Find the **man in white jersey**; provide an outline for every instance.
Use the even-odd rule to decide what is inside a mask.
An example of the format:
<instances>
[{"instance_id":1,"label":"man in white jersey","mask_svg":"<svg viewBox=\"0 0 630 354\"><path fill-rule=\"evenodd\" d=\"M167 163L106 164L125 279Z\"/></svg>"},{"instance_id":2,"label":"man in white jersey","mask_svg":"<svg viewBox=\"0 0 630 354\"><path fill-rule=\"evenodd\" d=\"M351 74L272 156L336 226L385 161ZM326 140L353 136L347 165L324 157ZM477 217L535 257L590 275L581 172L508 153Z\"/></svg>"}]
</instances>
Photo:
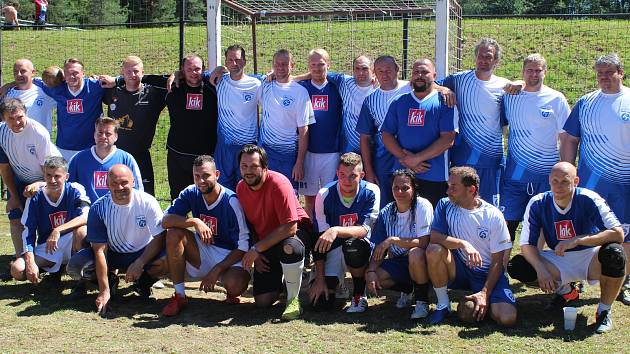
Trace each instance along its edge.
<instances>
[{"instance_id":1,"label":"man in white jersey","mask_svg":"<svg viewBox=\"0 0 630 354\"><path fill-rule=\"evenodd\" d=\"M517 227L522 219L525 208L531 197L549 189L548 176L552 167L559 159L558 137L571 110L563 94L543 84L547 70L547 64L545 58L537 53L526 57L523 62L523 78L526 85L517 95L503 94L502 117L509 126L508 152L506 166L502 179L500 207L508 224L511 240L514 241Z\"/></svg>"},{"instance_id":2,"label":"man in white jersey","mask_svg":"<svg viewBox=\"0 0 630 354\"><path fill-rule=\"evenodd\" d=\"M608 54L598 58L594 67L600 89L585 95L578 100L564 127L565 132L561 134L561 160L575 164L578 146L580 153L578 171L583 186L596 192L604 198L622 224L624 232L624 247L627 257L630 257L630 143L630 88L623 85L624 71L623 64L617 54ZM630 277L627 277L619 299L625 304L630 306ZM630 274L630 263L626 270Z\"/></svg>"},{"instance_id":3,"label":"man in white jersey","mask_svg":"<svg viewBox=\"0 0 630 354\"><path fill-rule=\"evenodd\" d=\"M166 274L168 270L164 249L165 243L165 232L161 225L163 214L158 202L153 196L133 188L135 178L127 165L118 164L111 167L108 173L107 182L110 193L99 199L91 206L88 216L87 230L88 234L86 240L91 243L91 249L84 249L73 255L67 267L68 273L74 278L86 278L87 268L94 264L99 289L99 293L95 301L97 312L102 315L106 314L111 295L116 289L118 282L118 276L112 272L117 269L125 273L125 281L135 282L135 290L142 296L148 298L151 293L151 287L158 277Z\"/></svg>"},{"instance_id":4,"label":"man in white jersey","mask_svg":"<svg viewBox=\"0 0 630 354\"><path fill-rule=\"evenodd\" d=\"M503 93L503 88L511 82L504 78L496 76L492 73L502 57L500 45L493 39L483 37L475 47L476 69L455 73L437 82L442 85L447 87L455 93L459 115L459 133L451 150L451 163L455 166L470 166L475 168L481 180L479 194L482 199L497 206L499 205L499 186L501 167L504 163L503 148L503 134L500 117L501 97Z\"/></svg>"},{"instance_id":5,"label":"man in white jersey","mask_svg":"<svg viewBox=\"0 0 630 354\"><path fill-rule=\"evenodd\" d=\"M13 67L13 71L15 86L9 89L5 97L21 99L27 109L26 114L32 119L37 121L45 127L51 135L52 130L52 112L56 105L56 101L52 98L44 93L43 89L33 84L33 78L36 71L31 61L27 59L17 59Z\"/></svg>"},{"instance_id":6,"label":"man in white jersey","mask_svg":"<svg viewBox=\"0 0 630 354\"><path fill-rule=\"evenodd\" d=\"M451 311L447 288L473 290L473 294L463 299L474 302L473 318L480 322L489 311L492 319L502 326L512 326L516 323L517 312L515 299L503 270L504 251L511 249L512 245L504 218L499 210L479 197L479 177L472 167L455 167L450 169L448 184L448 198L443 198L436 207L431 228L431 243L426 250L426 255L429 277L434 288L438 303L429 320L431 324L440 324Z\"/></svg>"},{"instance_id":7,"label":"man in white jersey","mask_svg":"<svg viewBox=\"0 0 630 354\"><path fill-rule=\"evenodd\" d=\"M548 178L551 190L537 195L531 199L526 208L520 240L522 255L515 256L509 263L508 271L513 278L529 283L536 282L545 293L552 293L573 281L588 281L593 284L599 281L601 294L600 302L596 313L597 323L596 333L603 333L612 330L611 307L621 287L625 272L625 254L620 244L623 240L623 231L619 221L603 199L595 192L577 186L580 181L575 167L567 162L559 162L553 166ZM550 249L540 250L538 246L541 236ZM558 312L563 308L559 306L554 309Z\"/></svg>"},{"instance_id":8,"label":"man in white jersey","mask_svg":"<svg viewBox=\"0 0 630 354\"><path fill-rule=\"evenodd\" d=\"M244 74L244 69L246 62L244 48L239 45L231 45L225 51L225 66L229 73L224 75L217 86L218 106L218 132L217 143L214 156L215 156L217 170L221 171L218 183L232 190L236 189L237 182L241 179L239 165L237 158L238 154L245 144L256 144L258 137L258 104L261 100L262 90L262 84L258 79Z\"/></svg>"},{"instance_id":9,"label":"man in white jersey","mask_svg":"<svg viewBox=\"0 0 630 354\"><path fill-rule=\"evenodd\" d=\"M387 150L383 144L381 136L381 127L393 99L401 94L411 92L412 88L408 81L398 80L399 67L394 58L390 56L385 55L377 58L374 63L374 71L380 87L365 98L357 123L356 130L360 135L361 156L363 160L366 180L380 186L381 194L381 207L392 201L393 199L390 187L390 180L393 169L394 158Z\"/></svg>"},{"instance_id":10,"label":"man in white jersey","mask_svg":"<svg viewBox=\"0 0 630 354\"><path fill-rule=\"evenodd\" d=\"M0 175L7 188L8 196L6 207L10 223L10 231L15 251L16 257L22 254L22 244L21 235L24 228L20 222L26 198L33 196L44 184L42 167L47 156L60 156L59 151L52 142L48 131L39 123L28 118L24 104L19 99L7 98L0 104L0 111L3 121L0 125ZM0 280L10 279L10 273L0 275Z\"/></svg>"}]
</instances>

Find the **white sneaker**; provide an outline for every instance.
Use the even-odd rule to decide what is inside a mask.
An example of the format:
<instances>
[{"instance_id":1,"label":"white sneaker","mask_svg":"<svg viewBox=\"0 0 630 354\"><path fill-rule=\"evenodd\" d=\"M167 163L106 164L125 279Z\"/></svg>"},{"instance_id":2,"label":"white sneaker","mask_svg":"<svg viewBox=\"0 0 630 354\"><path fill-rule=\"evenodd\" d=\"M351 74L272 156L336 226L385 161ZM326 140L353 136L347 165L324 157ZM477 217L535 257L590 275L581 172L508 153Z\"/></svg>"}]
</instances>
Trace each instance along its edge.
<instances>
[{"instance_id":1,"label":"white sneaker","mask_svg":"<svg viewBox=\"0 0 630 354\"><path fill-rule=\"evenodd\" d=\"M360 297L356 296L351 299L351 304L346 311L348 313L361 313L366 311L368 307L367 297L363 296Z\"/></svg>"},{"instance_id":2,"label":"white sneaker","mask_svg":"<svg viewBox=\"0 0 630 354\"><path fill-rule=\"evenodd\" d=\"M403 292L401 292L396 304L396 308L401 309L405 308L411 305L412 301L412 294L407 294Z\"/></svg>"},{"instance_id":3,"label":"white sneaker","mask_svg":"<svg viewBox=\"0 0 630 354\"><path fill-rule=\"evenodd\" d=\"M427 317L429 313L429 307L427 302L421 301L416 301L415 306L415 308L411 315L411 319L419 319Z\"/></svg>"},{"instance_id":4,"label":"white sneaker","mask_svg":"<svg viewBox=\"0 0 630 354\"><path fill-rule=\"evenodd\" d=\"M165 287L164 283L160 281L155 282L152 286L155 289L164 289Z\"/></svg>"}]
</instances>

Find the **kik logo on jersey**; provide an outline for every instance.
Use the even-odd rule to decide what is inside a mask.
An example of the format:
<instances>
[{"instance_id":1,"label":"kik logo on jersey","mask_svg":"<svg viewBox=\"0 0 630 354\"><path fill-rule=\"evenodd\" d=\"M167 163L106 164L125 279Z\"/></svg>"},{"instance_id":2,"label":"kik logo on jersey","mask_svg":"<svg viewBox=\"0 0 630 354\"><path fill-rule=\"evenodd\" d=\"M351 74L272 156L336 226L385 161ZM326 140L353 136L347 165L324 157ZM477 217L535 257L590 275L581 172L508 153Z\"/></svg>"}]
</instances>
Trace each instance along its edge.
<instances>
[{"instance_id":1,"label":"kik logo on jersey","mask_svg":"<svg viewBox=\"0 0 630 354\"><path fill-rule=\"evenodd\" d=\"M67 105L66 110L67 108L67 113L72 114L79 114L83 113L83 104L82 99L69 99L71 100L67 100Z\"/></svg>"},{"instance_id":2,"label":"kik logo on jersey","mask_svg":"<svg viewBox=\"0 0 630 354\"><path fill-rule=\"evenodd\" d=\"M556 236L558 240L568 240L574 238L576 234L572 221L573 220L562 220L554 223L555 226Z\"/></svg>"},{"instance_id":3,"label":"kik logo on jersey","mask_svg":"<svg viewBox=\"0 0 630 354\"><path fill-rule=\"evenodd\" d=\"M203 95L201 94L195 94L189 93L187 94L186 105L186 109L189 110L202 110L203 108Z\"/></svg>"},{"instance_id":4,"label":"kik logo on jersey","mask_svg":"<svg viewBox=\"0 0 630 354\"><path fill-rule=\"evenodd\" d=\"M328 111L328 95L313 95L312 98L312 102L313 110L318 111Z\"/></svg>"},{"instance_id":5,"label":"kik logo on jersey","mask_svg":"<svg viewBox=\"0 0 630 354\"><path fill-rule=\"evenodd\" d=\"M339 219L339 223L341 227L353 226L357 223L358 219L358 217L357 213L351 213L353 214L348 214L340 215Z\"/></svg>"},{"instance_id":6,"label":"kik logo on jersey","mask_svg":"<svg viewBox=\"0 0 630 354\"><path fill-rule=\"evenodd\" d=\"M95 171L93 175L93 184L95 189L107 189L107 171Z\"/></svg>"},{"instance_id":7,"label":"kik logo on jersey","mask_svg":"<svg viewBox=\"0 0 630 354\"><path fill-rule=\"evenodd\" d=\"M210 228L213 235L217 235L217 229L218 221L216 217L208 216L209 215L200 214L200 219Z\"/></svg>"},{"instance_id":8,"label":"kik logo on jersey","mask_svg":"<svg viewBox=\"0 0 630 354\"><path fill-rule=\"evenodd\" d=\"M62 225L65 224L67 219L68 213L67 211L59 211L48 215L52 227L53 229Z\"/></svg>"},{"instance_id":9,"label":"kik logo on jersey","mask_svg":"<svg viewBox=\"0 0 630 354\"><path fill-rule=\"evenodd\" d=\"M411 108L413 109L409 109L408 118L408 126L424 126L425 122L425 118L426 110L422 109L415 109Z\"/></svg>"}]
</instances>

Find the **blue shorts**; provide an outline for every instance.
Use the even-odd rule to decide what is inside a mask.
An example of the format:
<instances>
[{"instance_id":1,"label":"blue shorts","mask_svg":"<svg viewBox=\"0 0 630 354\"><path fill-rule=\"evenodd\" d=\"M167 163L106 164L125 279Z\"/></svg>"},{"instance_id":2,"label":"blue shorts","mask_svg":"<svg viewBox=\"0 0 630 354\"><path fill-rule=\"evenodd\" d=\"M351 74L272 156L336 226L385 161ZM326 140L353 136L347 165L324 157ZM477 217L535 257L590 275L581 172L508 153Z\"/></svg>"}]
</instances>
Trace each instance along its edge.
<instances>
[{"instance_id":1,"label":"blue shorts","mask_svg":"<svg viewBox=\"0 0 630 354\"><path fill-rule=\"evenodd\" d=\"M549 182L527 183L518 181L509 179L510 180L503 180L501 184L500 195L500 205L499 209L503 212L504 216L507 221L521 221L528 203L531 197L549 190Z\"/></svg>"},{"instance_id":2,"label":"blue shorts","mask_svg":"<svg viewBox=\"0 0 630 354\"><path fill-rule=\"evenodd\" d=\"M473 166L471 166L475 168L480 179L480 185L479 194L482 199L491 204L499 208L500 202L500 196L499 192L500 188L500 183L503 167L504 166L490 167L482 167L478 168Z\"/></svg>"},{"instance_id":3,"label":"blue shorts","mask_svg":"<svg viewBox=\"0 0 630 354\"><path fill-rule=\"evenodd\" d=\"M219 183L229 189L235 191L236 186L241 177L238 157L243 145L229 145L219 141L216 146L214 156L217 170L220 170Z\"/></svg>"},{"instance_id":4,"label":"blue shorts","mask_svg":"<svg viewBox=\"0 0 630 354\"><path fill-rule=\"evenodd\" d=\"M18 193L18 198L22 207L25 207L26 202L26 198L24 197L23 192L26 187L29 183L25 183L18 179L14 177L14 182L16 189ZM18 220L22 218L22 211L18 208L16 208L8 211L8 220ZM7 190L7 197L10 197L10 194Z\"/></svg>"},{"instance_id":5,"label":"blue shorts","mask_svg":"<svg viewBox=\"0 0 630 354\"><path fill-rule=\"evenodd\" d=\"M380 267L388 273L390 277L395 283L400 284L412 284L412 280L409 273L409 267L408 254L386 259L381 263Z\"/></svg>"},{"instance_id":6,"label":"blue shorts","mask_svg":"<svg viewBox=\"0 0 630 354\"><path fill-rule=\"evenodd\" d=\"M282 174L289 179L295 190L297 190L297 183L293 180L292 175L293 168L296 162L297 157L296 154L281 154L271 151L265 147L268 157L268 169L278 172Z\"/></svg>"},{"instance_id":7,"label":"blue shorts","mask_svg":"<svg viewBox=\"0 0 630 354\"><path fill-rule=\"evenodd\" d=\"M477 292L483 288L487 278L487 273L473 270L469 268L465 264L456 253L452 254L456 267L455 279L451 280L448 285L448 288L453 289L472 290L470 291ZM504 273L502 273L493 290L490 297L490 304L497 303L504 303L515 304L516 300L509 286L509 282Z\"/></svg>"},{"instance_id":8,"label":"blue shorts","mask_svg":"<svg viewBox=\"0 0 630 354\"><path fill-rule=\"evenodd\" d=\"M601 197L605 199L608 204L615 215L624 226L625 237L623 242L630 242L630 232L628 232L630 221L630 185L626 185L607 183L600 180L592 190L598 193Z\"/></svg>"}]
</instances>

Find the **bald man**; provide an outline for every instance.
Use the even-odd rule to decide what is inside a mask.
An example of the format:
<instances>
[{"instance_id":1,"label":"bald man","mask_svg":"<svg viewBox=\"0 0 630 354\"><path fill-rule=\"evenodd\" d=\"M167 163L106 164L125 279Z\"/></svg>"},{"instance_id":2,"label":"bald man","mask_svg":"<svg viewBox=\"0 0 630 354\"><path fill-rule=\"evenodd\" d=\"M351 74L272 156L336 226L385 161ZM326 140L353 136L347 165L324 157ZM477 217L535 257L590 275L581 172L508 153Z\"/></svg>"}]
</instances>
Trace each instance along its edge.
<instances>
[{"instance_id":1,"label":"bald man","mask_svg":"<svg viewBox=\"0 0 630 354\"><path fill-rule=\"evenodd\" d=\"M524 282L538 282L539 287L546 293L556 293L556 300L566 291L576 291L567 286L570 282L581 281L588 281L593 284L599 281L601 294L596 317L596 333L603 333L612 330L611 306L619 292L625 275L626 258L622 245L624 235L621 224L602 197L590 190L577 186L580 180L575 167L568 162L560 162L553 166L549 178L551 190L534 196L526 207L520 239L522 254L514 257L508 265L508 271L511 277ZM550 250L541 251L537 246L541 232ZM568 301L557 301L553 300L559 311Z\"/></svg>"},{"instance_id":2,"label":"bald man","mask_svg":"<svg viewBox=\"0 0 630 354\"><path fill-rule=\"evenodd\" d=\"M165 232L161 225L163 213L156 199L145 192L133 189L134 179L132 171L126 165L117 164L108 169L107 182L110 192L93 203L88 214L87 230L88 234L86 240L91 244L91 248L83 249L73 256L68 265L68 273L75 279L94 279L94 272L90 270L91 264L95 264L95 273L99 288L99 293L96 299L97 312L102 315L106 313L110 298L118 283L118 278L114 270L126 273L125 280L129 282L135 282L134 290L147 299L151 294L151 287L158 277L167 274L167 265L165 255Z\"/></svg>"},{"instance_id":3,"label":"bald man","mask_svg":"<svg viewBox=\"0 0 630 354\"><path fill-rule=\"evenodd\" d=\"M56 105L56 101L45 93L43 89L38 86L33 84L33 79L35 75L36 71L32 62L28 59L19 59L14 63L13 72L15 85L9 89L6 95L7 97L20 99L26 107L28 117L37 121L45 127L51 135L52 129L52 112Z\"/></svg>"}]
</instances>

